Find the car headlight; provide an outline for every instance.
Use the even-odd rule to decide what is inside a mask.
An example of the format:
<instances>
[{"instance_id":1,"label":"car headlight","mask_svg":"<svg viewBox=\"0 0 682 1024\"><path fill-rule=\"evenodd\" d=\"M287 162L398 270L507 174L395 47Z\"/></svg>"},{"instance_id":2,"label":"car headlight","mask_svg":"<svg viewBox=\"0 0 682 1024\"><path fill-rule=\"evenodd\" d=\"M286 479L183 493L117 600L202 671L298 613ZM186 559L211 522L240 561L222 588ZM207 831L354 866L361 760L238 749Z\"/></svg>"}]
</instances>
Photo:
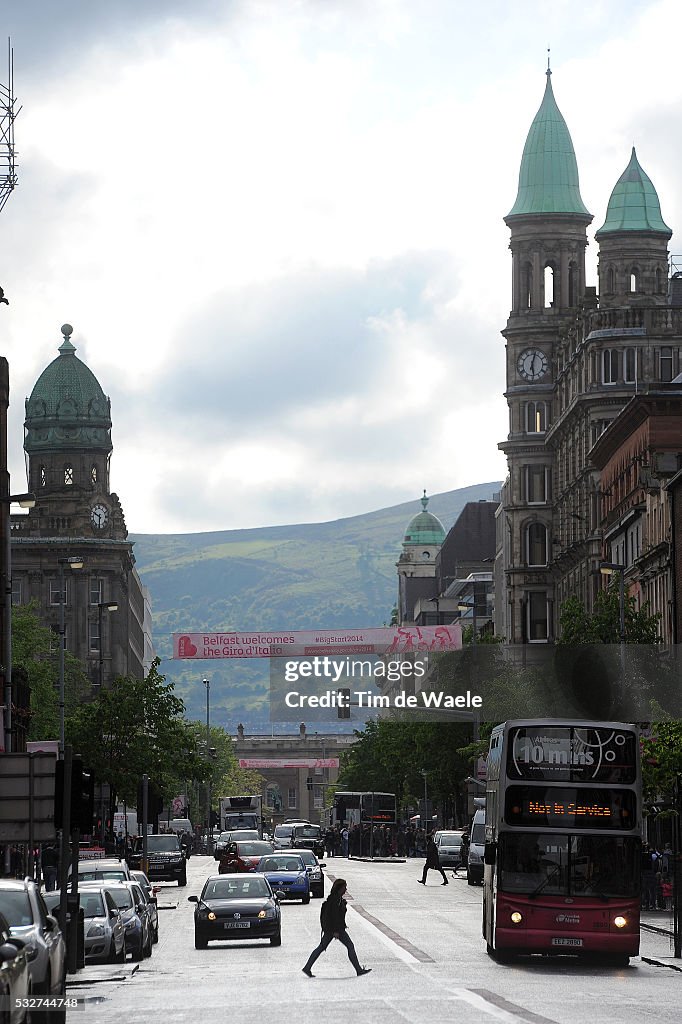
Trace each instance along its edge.
<instances>
[{"instance_id":1,"label":"car headlight","mask_svg":"<svg viewBox=\"0 0 682 1024\"><path fill-rule=\"evenodd\" d=\"M268 909L263 909L259 912L258 917L260 919L274 919L276 916L276 912L274 908L266 908Z\"/></svg>"},{"instance_id":2,"label":"car headlight","mask_svg":"<svg viewBox=\"0 0 682 1024\"><path fill-rule=\"evenodd\" d=\"M140 924L139 919L132 919L125 923L125 931L127 932L137 930Z\"/></svg>"},{"instance_id":3,"label":"car headlight","mask_svg":"<svg viewBox=\"0 0 682 1024\"><path fill-rule=\"evenodd\" d=\"M310 875L311 879L319 880L321 877L321 871L318 869L316 869L312 871L311 870Z\"/></svg>"},{"instance_id":4,"label":"car headlight","mask_svg":"<svg viewBox=\"0 0 682 1024\"><path fill-rule=\"evenodd\" d=\"M216 920L216 914L212 910L207 913L207 919L212 921Z\"/></svg>"},{"instance_id":5,"label":"car headlight","mask_svg":"<svg viewBox=\"0 0 682 1024\"><path fill-rule=\"evenodd\" d=\"M614 919L614 925L618 928L624 928L627 924L627 918L620 916L616 916Z\"/></svg>"},{"instance_id":6,"label":"car headlight","mask_svg":"<svg viewBox=\"0 0 682 1024\"><path fill-rule=\"evenodd\" d=\"M90 926L87 932L87 936L90 937L103 936L105 933L104 925L95 923Z\"/></svg>"}]
</instances>

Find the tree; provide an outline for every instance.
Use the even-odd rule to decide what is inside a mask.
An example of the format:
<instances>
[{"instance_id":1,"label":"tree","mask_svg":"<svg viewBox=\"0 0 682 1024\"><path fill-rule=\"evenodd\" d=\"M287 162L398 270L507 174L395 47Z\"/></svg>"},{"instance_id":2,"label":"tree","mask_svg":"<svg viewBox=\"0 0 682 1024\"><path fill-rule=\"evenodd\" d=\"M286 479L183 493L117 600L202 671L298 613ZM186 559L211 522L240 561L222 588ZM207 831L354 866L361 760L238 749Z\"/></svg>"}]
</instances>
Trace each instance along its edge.
<instances>
[{"instance_id":1,"label":"tree","mask_svg":"<svg viewBox=\"0 0 682 1024\"><path fill-rule=\"evenodd\" d=\"M607 590L600 590L596 598L593 614L589 614L580 600L574 596L567 599L562 606L560 620L560 636L556 643L574 646L599 643L606 644L619 644L621 640L620 631L620 603L619 584L613 581ZM624 612L625 642L631 644L656 644L661 642L659 631L660 612L650 616L648 603L638 609L634 597L626 594L624 598Z\"/></svg>"}]
</instances>

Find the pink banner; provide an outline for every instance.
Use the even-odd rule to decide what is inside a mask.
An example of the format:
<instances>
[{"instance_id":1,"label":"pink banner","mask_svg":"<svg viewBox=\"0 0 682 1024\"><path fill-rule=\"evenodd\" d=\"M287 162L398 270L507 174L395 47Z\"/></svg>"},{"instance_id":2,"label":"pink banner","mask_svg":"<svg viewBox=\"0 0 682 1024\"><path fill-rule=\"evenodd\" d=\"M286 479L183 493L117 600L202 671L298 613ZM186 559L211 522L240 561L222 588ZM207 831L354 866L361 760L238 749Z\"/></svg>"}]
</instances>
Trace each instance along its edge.
<instances>
[{"instance_id":1,"label":"pink banner","mask_svg":"<svg viewBox=\"0 0 682 1024\"><path fill-rule=\"evenodd\" d=\"M191 659L202 660L239 658L302 657L311 655L358 654L376 655L387 654L442 652L460 649L462 645L460 624L418 627L414 626L346 630L177 633L173 635L173 659Z\"/></svg>"},{"instance_id":2,"label":"pink banner","mask_svg":"<svg viewBox=\"0 0 682 1024\"><path fill-rule=\"evenodd\" d=\"M239 759L239 767L256 769L265 768L339 768L339 758L316 759L312 758L290 758L278 759L274 758L270 759L264 758L259 759L249 758Z\"/></svg>"}]
</instances>

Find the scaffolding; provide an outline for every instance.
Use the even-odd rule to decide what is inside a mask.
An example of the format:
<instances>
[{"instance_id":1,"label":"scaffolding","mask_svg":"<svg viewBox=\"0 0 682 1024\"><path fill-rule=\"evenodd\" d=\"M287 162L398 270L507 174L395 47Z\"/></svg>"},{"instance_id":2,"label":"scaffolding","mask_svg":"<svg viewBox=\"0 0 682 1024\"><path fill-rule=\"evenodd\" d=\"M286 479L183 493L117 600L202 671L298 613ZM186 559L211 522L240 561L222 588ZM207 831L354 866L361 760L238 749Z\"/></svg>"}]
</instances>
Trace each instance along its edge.
<instances>
[{"instance_id":1,"label":"scaffolding","mask_svg":"<svg viewBox=\"0 0 682 1024\"><path fill-rule=\"evenodd\" d=\"M14 139L14 122L21 108L17 106L14 91L13 51L10 40L8 40L8 69L7 84L0 83L0 212L17 184L16 157Z\"/></svg>"}]
</instances>

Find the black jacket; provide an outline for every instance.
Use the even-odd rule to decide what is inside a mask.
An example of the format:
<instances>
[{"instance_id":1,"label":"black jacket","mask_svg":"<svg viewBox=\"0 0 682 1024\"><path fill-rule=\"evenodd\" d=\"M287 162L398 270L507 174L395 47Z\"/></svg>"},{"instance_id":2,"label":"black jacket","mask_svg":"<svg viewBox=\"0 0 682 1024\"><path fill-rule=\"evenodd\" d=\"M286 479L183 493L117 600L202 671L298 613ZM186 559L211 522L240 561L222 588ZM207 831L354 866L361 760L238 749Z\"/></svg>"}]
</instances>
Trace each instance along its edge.
<instances>
[{"instance_id":1,"label":"black jacket","mask_svg":"<svg viewBox=\"0 0 682 1024\"><path fill-rule=\"evenodd\" d=\"M439 851L437 846L433 839L429 839L427 844L426 859L426 863L427 867L440 868Z\"/></svg>"},{"instance_id":2,"label":"black jacket","mask_svg":"<svg viewBox=\"0 0 682 1024\"><path fill-rule=\"evenodd\" d=\"M326 931L334 933L340 933L346 930L346 913L347 907L345 899L341 898L333 901L328 897L328 915Z\"/></svg>"}]
</instances>

